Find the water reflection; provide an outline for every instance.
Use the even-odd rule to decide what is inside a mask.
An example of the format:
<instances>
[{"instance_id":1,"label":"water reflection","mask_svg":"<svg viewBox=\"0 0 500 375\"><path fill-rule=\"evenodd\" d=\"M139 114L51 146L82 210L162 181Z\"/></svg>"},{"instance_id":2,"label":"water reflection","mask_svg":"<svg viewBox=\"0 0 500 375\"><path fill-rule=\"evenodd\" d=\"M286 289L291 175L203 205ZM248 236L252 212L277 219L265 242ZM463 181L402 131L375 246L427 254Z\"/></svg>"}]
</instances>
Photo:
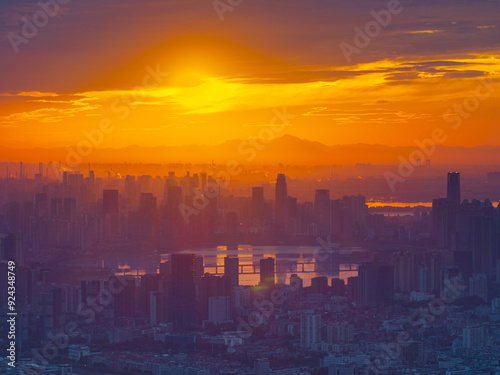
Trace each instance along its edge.
<instances>
[{"instance_id":1,"label":"water reflection","mask_svg":"<svg viewBox=\"0 0 500 375\"><path fill-rule=\"evenodd\" d=\"M271 257L275 259L277 282L289 283L290 276L296 272L304 281L304 286L309 286L312 278L322 275L330 278L341 278L345 280L349 277L357 275L357 265L352 263L349 256L354 252L366 252L363 248L358 247L342 248L318 262L317 255L317 247L311 246L256 246L242 245L236 250L231 250L224 246L199 250L195 253L204 257L205 272L223 274L224 257L238 257L241 268L239 277L240 285L257 285L259 281L259 265L261 259ZM166 259L168 255L164 254L161 258Z\"/></svg>"},{"instance_id":2,"label":"water reflection","mask_svg":"<svg viewBox=\"0 0 500 375\"><path fill-rule=\"evenodd\" d=\"M346 281L348 277L357 276L357 263L352 260L352 253L367 253L365 249L358 247L342 247L333 253L326 256L322 253L319 258L316 246L258 246L240 245L237 250L221 246L214 248L209 248L193 251L186 250L185 253L195 253L204 258L204 271L210 273L223 274L224 257L239 257L240 273L239 280L241 285L257 285L260 279L259 275L260 259L271 257L275 259L276 269L276 282L288 283L292 274L297 273L303 280L305 286L310 286L312 277L321 276L327 276L329 280L333 278L340 278ZM103 267L114 269L117 275L141 276L147 273L159 273L159 263L168 259L169 254L159 254L157 255L130 257L119 260L102 260Z\"/></svg>"}]
</instances>

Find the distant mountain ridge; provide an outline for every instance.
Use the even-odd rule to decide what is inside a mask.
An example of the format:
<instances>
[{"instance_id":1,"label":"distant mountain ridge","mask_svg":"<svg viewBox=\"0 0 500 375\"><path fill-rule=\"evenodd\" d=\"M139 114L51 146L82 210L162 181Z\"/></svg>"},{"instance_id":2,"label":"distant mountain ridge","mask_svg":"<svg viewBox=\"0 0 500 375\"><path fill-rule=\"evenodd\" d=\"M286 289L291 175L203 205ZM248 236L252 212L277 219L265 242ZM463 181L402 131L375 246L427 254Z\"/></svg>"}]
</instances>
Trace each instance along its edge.
<instances>
[{"instance_id":1,"label":"distant mountain ridge","mask_svg":"<svg viewBox=\"0 0 500 375\"><path fill-rule=\"evenodd\" d=\"M218 145L197 145L148 147L136 145L120 148L94 148L87 156L79 152L77 146L72 146L69 151L65 148L47 148L17 149L4 147L0 148L0 160L9 161L39 162L60 161L65 164L138 162L149 163L195 163L199 164L215 162L224 163L230 160L235 160L242 164L273 164L278 163L304 165L330 165L334 164L349 165L360 163L383 164L399 164L401 159L408 160L411 154L416 158L421 157L421 163L425 165L425 159L430 159L433 165L465 164L470 165L500 165L500 146L457 147L437 145L433 153L431 149L421 151L417 146L394 147L382 145L357 144L329 146L317 141L311 141L288 135L284 135L267 142L260 140L230 140Z\"/></svg>"}]
</instances>

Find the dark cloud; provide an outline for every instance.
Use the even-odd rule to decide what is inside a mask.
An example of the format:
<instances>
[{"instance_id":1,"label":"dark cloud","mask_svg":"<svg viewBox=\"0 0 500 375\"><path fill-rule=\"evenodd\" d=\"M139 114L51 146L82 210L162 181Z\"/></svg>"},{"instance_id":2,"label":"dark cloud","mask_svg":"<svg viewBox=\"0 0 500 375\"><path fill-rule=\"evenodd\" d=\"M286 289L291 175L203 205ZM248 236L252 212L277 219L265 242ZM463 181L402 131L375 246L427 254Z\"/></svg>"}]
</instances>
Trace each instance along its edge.
<instances>
[{"instance_id":1,"label":"dark cloud","mask_svg":"<svg viewBox=\"0 0 500 375\"><path fill-rule=\"evenodd\" d=\"M7 36L9 32L20 33L21 17L31 17L39 8L37 0L3 0L0 5L0 78L4 91L27 90L58 91L74 91L105 76L131 59L176 37L191 33L202 33L243 45L282 62L293 70L293 66L349 66L339 47L341 42L354 43L355 27L364 28L367 23L373 20L372 11L381 12L387 8L387 0L364 0L342 1L320 0L305 1L301 0L244 1L231 12L226 13L223 23L215 11L212 1L194 0L99 0L71 1L54 17L26 45L22 44L18 54L14 53ZM391 80L406 71L409 77L416 75L410 71L428 71L460 64L449 59L500 50L500 0L401 0L403 12L391 16L391 22L358 53L352 56L352 65L387 59L403 59ZM235 77L253 76L256 82L307 82L321 79L329 81L356 76L367 72L338 71L299 69L292 75L290 71L260 68L256 62L241 65L240 72L232 72ZM471 77L478 72L464 73L448 73L450 77ZM431 60L417 65L406 61Z\"/></svg>"}]
</instances>

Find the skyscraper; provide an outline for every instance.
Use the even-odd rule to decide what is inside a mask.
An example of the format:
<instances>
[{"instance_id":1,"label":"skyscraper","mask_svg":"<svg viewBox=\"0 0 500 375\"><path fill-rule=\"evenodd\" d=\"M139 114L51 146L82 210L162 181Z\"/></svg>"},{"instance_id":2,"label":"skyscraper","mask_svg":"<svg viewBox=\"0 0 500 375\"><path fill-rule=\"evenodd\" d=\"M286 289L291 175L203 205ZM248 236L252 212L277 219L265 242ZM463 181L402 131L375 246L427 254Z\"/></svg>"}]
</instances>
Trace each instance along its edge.
<instances>
[{"instance_id":1,"label":"skyscraper","mask_svg":"<svg viewBox=\"0 0 500 375\"><path fill-rule=\"evenodd\" d=\"M118 213L119 208L118 197L118 190L103 190L103 213L106 214L114 214Z\"/></svg>"},{"instance_id":2,"label":"skyscraper","mask_svg":"<svg viewBox=\"0 0 500 375\"><path fill-rule=\"evenodd\" d=\"M265 204L264 195L264 191L263 187L252 187L252 207L251 211L252 218L258 221L262 221L264 216L264 202Z\"/></svg>"},{"instance_id":3,"label":"skyscraper","mask_svg":"<svg viewBox=\"0 0 500 375\"><path fill-rule=\"evenodd\" d=\"M205 320L209 319L209 302L210 298L215 297L230 297L231 293L231 287L229 278L225 276L217 276L207 273L200 278L199 289L198 320L201 324Z\"/></svg>"},{"instance_id":4,"label":"skyscraper","mask_svg":"<svg viewBox=\"0 0 500 375\"><path fill-rule=\"evenodd\" d=\"M359 276L348 277L347 292L348 301L352 303L355 302L359 302Z\"/></svg>"},{"instance_id":5,"label":"skyscraper","mask_svg":"<svg viewBox=\"0 0 500 375\"><path fill-rule=\"evenodd\" d=\"M457 206L459 206L461 202L460 185L460 173L456 172L450 172L448 173L447 182L447 198L449 202Z\"/></svg>"},{"instance_id":6,"label":"skyscraper","mask_svg":"<svg viewBox=\"0 0 500 375\"><path fill-rule=\"evenodd\" d=\"M236 256L235 258L225 257L224 260L224 275L230 279L231 286L234 287L239 285L239 260Z\"/></svg>"},{"instance_id":7,"label":"skyscraper","mask_svg":"<svg viewBox=\"0 0 500 375\"><path fill-rule=\"evenodd\" d=\"M316 343L321 341L321 315L317 314L306 314L300 316L300 346L303 348L310 348L312 344Z\"/></svg>"},{"instance_id":8,"label":"skyscraper","mask_svg":"<svg viewBox=\"0 0 500 375\"><path fill-rule=\"evenodd\" d=\"M260 260L260 284L264 286L264 285L270 287L274 285L275 279L275 262L274 258L269 257L269 258Z\"/></svg>"},{"instance_id":9,"label":"skyscraper","mask_svg":"<svg viewBox=\"0 0 500 375\"><path fill-rule=\"evenodd\" d=\"M364 264L359 267L358 275L359 279L359 299L362 307L373 307L389 303L392 301L394 293L394 266L384 265Z\"/></svg>"},{"instance_id":10,"label":"skyscraper","mask_svg":"<svg viewBox=\"0 0 500 375\"><path fill-rule=\"evenodd\" d=\"M275 191L275 215L278 222L284 223L286 217L287 197L287 185L286 178L284 174L278 174L277 179Z\"/></svg>"},{"instance_id":11,"label":"skyscraper","mask_svg":"<svg viewBox=\"0 0 500 375\"><path fill-rule=\"evenodd\" d=\"M323 189L319 189L315 191L314 211L317 222L320 235L329 235L331 231L331 214L330 199L329 190Z\"/></svg>"},{"instance_id":12,"label":"skyscraper","mask_svg":"<svg viewBox=\"0 0 500 375\"><path fill-rule=\"evenodd\" d=\"M433 199L432 210L432 233L438 247L443 248L449 248L450 244L451 235L455 232L456 222L454 215L453 204L448 199L442 198Z\"/></svg>"},{"instance_id":13,"label":"skyscraper","mask_svg":"<svg viewBox=\"0 0 500 375\"><path fill-rule=\"evenodd\" d=\"M169 283L168 301L169 311L169 319L173 324L174 330L179 331L186 331L194 328L196 315L195 277L195 268L196 258L195 254L171 254L171 275Z\"/></svg>"},{"instance_id":14,"label":"skyscraper","mask_svg":"<svg viewBox=\"0 0 500 375\"><path fill-rule=\"evenodd\" d=\"M152 216L156 213L157 207L157 198L151 193L141 193L140 198L139 211L145 215Z\"/></svg>"}]
</instances>

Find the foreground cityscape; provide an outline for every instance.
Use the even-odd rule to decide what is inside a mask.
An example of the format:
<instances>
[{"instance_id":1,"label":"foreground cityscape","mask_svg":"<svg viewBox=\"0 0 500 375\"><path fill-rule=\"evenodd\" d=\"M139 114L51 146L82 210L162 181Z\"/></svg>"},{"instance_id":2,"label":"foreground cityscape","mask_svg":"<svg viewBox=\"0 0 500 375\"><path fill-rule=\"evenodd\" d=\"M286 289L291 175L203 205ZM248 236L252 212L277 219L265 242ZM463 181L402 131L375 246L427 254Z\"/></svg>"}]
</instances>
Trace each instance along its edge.
<instances>
[{"instance_id":1,"label":"foreground cityscape","mask_svg":"<svg viewBox=\"0 0 500 375\"><path fill-rule=\"evenodd\" d=\"M290 196L290 179L285 172L272 177L272 184L247 185L248 195L236 195L229 188L229 175L218 173L216 165L207 171L172 173L165 176L125 175L111 170L98 177L90 165L86 171L76 172L42 163L37 166L18 164L0 179L0 206L1 312L10 324L1 326L1 348L12 346L9 333L14 334L14 351L0 361L7 374L143 374L164 375L272 374L295 375L415 374L426 375L500 375L500 208L489 200L463 199L460 172L448 172L433 189L443 192L428 205L422 204L391 212L369 207L367 198L359 194L339 196L335 189L318 188L306 181L301 189L314 198L312 202ZM498 192L500 184L497 171L487 174L488 189Z\"/></svg>"}]
</instances>

